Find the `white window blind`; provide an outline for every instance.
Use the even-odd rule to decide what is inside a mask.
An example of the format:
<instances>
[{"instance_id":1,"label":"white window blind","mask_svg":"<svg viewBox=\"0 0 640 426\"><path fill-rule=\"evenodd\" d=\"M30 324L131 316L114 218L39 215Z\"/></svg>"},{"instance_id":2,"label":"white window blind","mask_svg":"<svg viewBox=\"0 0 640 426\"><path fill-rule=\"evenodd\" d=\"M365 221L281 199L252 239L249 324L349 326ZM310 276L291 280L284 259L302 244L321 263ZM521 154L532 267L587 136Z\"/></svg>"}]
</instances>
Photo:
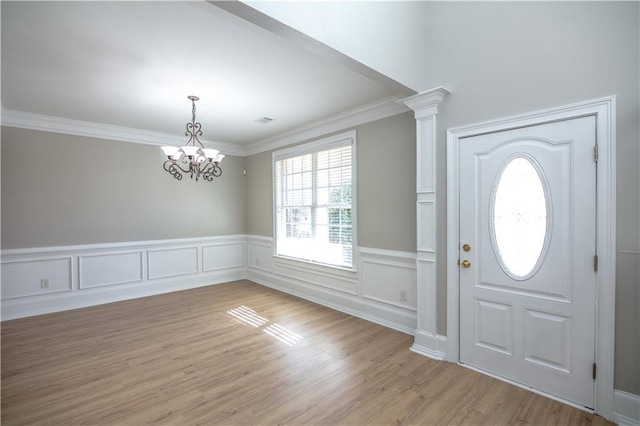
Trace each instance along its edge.
<instances>
[{"instance_id":1,"label":"white window blind","mask_svg":"<svg viewBox=\"0 0 640 426\"><path fill-rule=\"evenodd\" d=\"M315 143L309 148L307 153L300 153L304 148L297 148L292 152L274 154L275 193L275 217L276 255L284 256L314 262L348 268L353 268L354 213L353 180L353 139L349 138L324 145Z\"/></svg>"}]
</instances>

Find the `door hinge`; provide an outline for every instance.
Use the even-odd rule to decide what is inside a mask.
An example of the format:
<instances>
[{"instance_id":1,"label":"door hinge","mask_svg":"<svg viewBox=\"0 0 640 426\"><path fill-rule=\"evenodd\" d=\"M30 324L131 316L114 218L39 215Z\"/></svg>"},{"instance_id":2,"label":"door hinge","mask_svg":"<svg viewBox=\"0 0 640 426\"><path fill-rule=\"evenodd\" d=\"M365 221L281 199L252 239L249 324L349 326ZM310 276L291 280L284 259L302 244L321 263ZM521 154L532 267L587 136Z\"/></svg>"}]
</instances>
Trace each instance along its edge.
<instances>
[{"instance_id":1,"label":"door hinge","mask_svg":"<svg viewBox=\"0 0 640 426\"><path fill-rule=\"evenodd\" d=\"M596 372L597 370L596 363L593 363L592 370L592 377L595 381L596 377Z\"/></svg>"},{"instance_id":2,"label":"door hinge","mask_svg":"<svg viewBox=\"0 0 640 426\"><path fill-rule=\"evenodd\" d=\"M594 145L594 161L597 162L598 162L598 145L596 145L598 144Z\"/></svg>"},{"instance_id":3,"label":"door hinge","mask_svg":"<svg viewBox=\"0 0 640 426\"><path fill-rule=\"evenodd\" d=\"M593 264L594 272L598 272L598 256L596 255L594 255Z\"/></svg>"}]
</instances>

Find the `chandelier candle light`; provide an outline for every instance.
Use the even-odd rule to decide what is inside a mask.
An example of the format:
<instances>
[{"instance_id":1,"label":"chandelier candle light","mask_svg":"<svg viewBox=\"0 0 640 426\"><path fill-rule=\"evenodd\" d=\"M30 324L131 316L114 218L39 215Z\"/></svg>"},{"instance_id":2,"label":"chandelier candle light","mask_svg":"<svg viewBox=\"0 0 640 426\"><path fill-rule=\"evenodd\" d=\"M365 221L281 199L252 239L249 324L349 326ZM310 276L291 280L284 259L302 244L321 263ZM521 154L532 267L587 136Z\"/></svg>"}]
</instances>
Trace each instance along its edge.
<instances>
[{"instance_id":1,"label":"chandelier candle light","mask_svg":"<svg viewBox=\"0 0 640 426\"><path fill-rule=\"evenodd\" d=\"M187 123L185 135L190 138L185 145L181 147L171 146L163 146L162 149L168 158L163 165L165 171L169 172L176 180L182 180L183 174L190 174L190 177L198 181L201 176L206 180L212 182L214 177L218 177L222 175L222 170L219 166L219 164L225 156L215 149L207 148L200 142L199 138L203 133L201 130L201 123L196 122L196 110L195 101L199 100L198 96L187 96L192 102L192 121Z\"/></svg>"}]
</instances>

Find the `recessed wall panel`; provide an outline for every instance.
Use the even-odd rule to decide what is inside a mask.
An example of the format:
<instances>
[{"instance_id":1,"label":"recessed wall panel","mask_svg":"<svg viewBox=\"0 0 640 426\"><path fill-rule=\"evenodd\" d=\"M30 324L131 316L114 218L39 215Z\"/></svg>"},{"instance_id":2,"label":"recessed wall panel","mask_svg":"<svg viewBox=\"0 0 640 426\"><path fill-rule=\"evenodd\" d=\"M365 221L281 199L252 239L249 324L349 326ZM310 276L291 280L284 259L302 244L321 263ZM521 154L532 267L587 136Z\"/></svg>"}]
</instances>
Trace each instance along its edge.
<instances>
[{"instance_id":1,"label":"recessed wall panel","mask_svg":"<svg viewBox=\"0 0 640 426\"><path fill-rule=\"evenodd\" d=\"M237 244L224 244L205 246L203 248L203 272L208 272L217 270L244 266L244 244L239 243Z\"/></svg>"},{"instance_id":2,"label":"recessed wall panel","mask_svg":"<svg viewBox=\"0 0 640 426\"><path fill-rule=\"evenodd\" d=\"M69 291L72 289L72 260L69 256L64 258L27 260L11 262L3 262L2 267L2 299L4 300L28 296L32 296ZM49 287L44 287L43 280L47 280Z\"/></svg>"},{"instance_id":3,"label":"recessed wall panel","mask_svg":"<svg viewBox=\"0 0 640 426\"><path fill-rule=\"evenodd\" d=\"M148 251L148 261L149 279L153 279L183 275L194 274L198 272L198 251L197 247L190 247L186 248L182 248Z\"/></svg>"},{"instance_id":4,"label":"recessed wall panel","mask_svg":"<svg viewBox=\"0 0 640 426\"><path fill-rule=\"evenodd\" d=\"M82 256L79 257L79 287L82 289L128 283L142 281L143 277L143 256L142 252L132 252L130 253L122 253Z\"/></svg>"},{"instance_id":5,"label":"recessed wall panel","mask_svg":"<svg viewBox=\"0 0 640 426\"><path fill-rule=\"evenodd\" d=\"M417 238L418 250L430 252L435 252L435 201L418 201L417 206L417 219L418 227L417 231L418 233Z\"/></svg>"}]
</instances>

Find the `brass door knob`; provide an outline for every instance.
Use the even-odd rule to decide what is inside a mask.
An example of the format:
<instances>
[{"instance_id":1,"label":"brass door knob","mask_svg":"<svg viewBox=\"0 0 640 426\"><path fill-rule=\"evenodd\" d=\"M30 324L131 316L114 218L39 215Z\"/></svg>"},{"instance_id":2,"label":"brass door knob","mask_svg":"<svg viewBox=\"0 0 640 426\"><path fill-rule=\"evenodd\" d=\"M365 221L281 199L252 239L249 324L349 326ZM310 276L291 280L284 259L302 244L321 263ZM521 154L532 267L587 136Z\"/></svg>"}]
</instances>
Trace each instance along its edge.
<instances>
[{"instance_id":1,"label":"brass door knob","mask_svg":"<svg viewBox=\"0 0 640 426\"><path fill-rule=\"evenodd\" d=\"M463 260L461 263L461 266L464 268L469 268L471 266L471 262L467 260Z\"/></svg>"}]
</instances>

